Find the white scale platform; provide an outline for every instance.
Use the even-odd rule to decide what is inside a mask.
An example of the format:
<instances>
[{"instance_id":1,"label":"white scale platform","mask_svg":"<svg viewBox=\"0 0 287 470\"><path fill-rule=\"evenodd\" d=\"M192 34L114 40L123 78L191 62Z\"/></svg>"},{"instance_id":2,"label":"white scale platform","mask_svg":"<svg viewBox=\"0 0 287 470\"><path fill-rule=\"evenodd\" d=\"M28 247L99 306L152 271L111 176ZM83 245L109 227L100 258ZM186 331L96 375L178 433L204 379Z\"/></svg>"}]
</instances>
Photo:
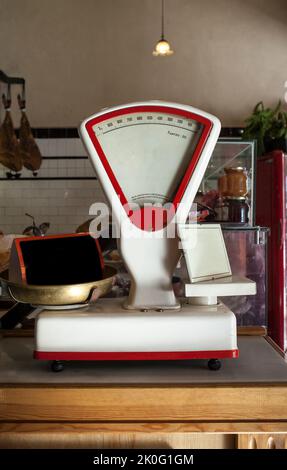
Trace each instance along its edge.
<instances>
[{"instance_id":1,"label":"white scale platform","mask_svg":"<svg viewBox=\"0 0 287 470\"><path fill-rule=\"evenodd\" d=\"M182 306L180 311L153 311L143 312L136 310L127 310L122 308L123 298L117 299L99 299L95 305L79 310L53 311L42 311L38 316L36 324L36 334L35 357L39 359L51 359L55 360L76 359L156 359L164 358L173 359L185 358L236 357L237 353L236 322L234 314L222 303L212 306L195 306L189 305L187 299L182 299ZM155 353L164 353L159 356ZM112 353L117 353L114 358Z\"/></svg>"}]
</instances>

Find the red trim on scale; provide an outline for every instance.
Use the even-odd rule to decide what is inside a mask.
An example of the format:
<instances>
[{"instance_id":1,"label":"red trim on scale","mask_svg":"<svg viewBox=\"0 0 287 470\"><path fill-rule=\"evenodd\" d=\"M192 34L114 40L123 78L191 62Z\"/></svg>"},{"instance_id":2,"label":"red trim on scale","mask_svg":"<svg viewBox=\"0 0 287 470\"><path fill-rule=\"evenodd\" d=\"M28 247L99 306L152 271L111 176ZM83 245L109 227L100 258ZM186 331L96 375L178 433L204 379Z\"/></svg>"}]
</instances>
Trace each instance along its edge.
<instances>
[{"instance_id":1,"label":"red trim on scale","mask_svg":"<svg viewBox=\"0 0 287 470\"><path fill-rule=\"evenodd\" d=\"M167 106L149 105L140 105L108 112L92 119L86 123L86 129L89 136L103 165L108 176L127 214L135 225L142 229L147 229L144 223L138 223L139 216L132 217L136 211L132 211L129 205L125 195L121 187L95 134L93 130L93 126L109 119L122 115L140 112L163 112L191 119L203 125L203 129L196 147L192 155L191 160L184 176L179 186L173 201L172 203L176 211L177 206L181 201L187 186L198 162L211 130L213 126L212 122L208 119L195 113ZM164 222L167 223L171 218L168 209ZM153 230L163 227L157 227L153 225ZM171 211L172 216L175 211Z\"/></svg>"},{"instance_id":2,"label":"red trim on scale","mask_svg":"<svg viewBox=\"0 0 287 470\"><path fill-rule=\"evenodd\" d=\"M58 352L52 351L48 352L40 351L34 351L34 358L41 360L87 360L110 361L116 361L133 360L137 361L152 360L176 360L199 359L209 359L214 358L218 359L223 358L238 358L239 354L238 348L233 350L198 351L178 351L156 352L153 351L149 352Z\"/></svg>"}]
</instances>

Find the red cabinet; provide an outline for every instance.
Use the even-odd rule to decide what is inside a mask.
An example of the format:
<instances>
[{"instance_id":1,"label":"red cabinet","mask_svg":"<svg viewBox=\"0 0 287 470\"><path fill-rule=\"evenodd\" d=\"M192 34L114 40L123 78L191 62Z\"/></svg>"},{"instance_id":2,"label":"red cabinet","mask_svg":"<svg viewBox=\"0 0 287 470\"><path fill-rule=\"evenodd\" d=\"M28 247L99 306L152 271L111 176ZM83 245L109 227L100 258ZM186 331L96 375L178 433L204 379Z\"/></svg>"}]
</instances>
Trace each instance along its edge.
<instances>
[{"instance_id":1,"label":"red cabinet","mask_svg":"<svg viewBox=\"0 0 287 470\"><path fill-rule=\"evenodd\" d=\"M262 157L257 161L256 204L256 221L258 225L264 226L270 228L270 236L268 246L268 327L269 336L279 345L282 350L287 351L287 329L286 306L286 196L286 180L287 156L281 151L274 151L269 154Z\"/></svg>"}]
</instances>

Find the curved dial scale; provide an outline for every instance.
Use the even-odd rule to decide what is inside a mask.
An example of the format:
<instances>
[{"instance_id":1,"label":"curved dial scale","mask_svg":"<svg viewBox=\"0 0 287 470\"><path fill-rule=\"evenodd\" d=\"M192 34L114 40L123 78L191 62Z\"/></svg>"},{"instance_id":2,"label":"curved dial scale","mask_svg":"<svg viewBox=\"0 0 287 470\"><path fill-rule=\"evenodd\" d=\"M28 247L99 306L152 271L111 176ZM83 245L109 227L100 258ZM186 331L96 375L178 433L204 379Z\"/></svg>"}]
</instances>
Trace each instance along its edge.
<instances>
[{"instance_id":1,"label":"curved dial scale","mask_svg":"<svg viewBox=\"0 0 287 470\"><path fill-rule=\"evenodd\" d=\"M86 123L86 127L90 137L112 183L114 188L132 221L138 226L138 217L134 215L140 210L141 214L151 212L147 205L173 203L174 211L182 196L195 167L212 125L206 118L183 110L169 107L145 105L125 108L110 112L104 113ZM169 218L167 214L162 223L166 224Z\"/></svg>"}]
</instances>

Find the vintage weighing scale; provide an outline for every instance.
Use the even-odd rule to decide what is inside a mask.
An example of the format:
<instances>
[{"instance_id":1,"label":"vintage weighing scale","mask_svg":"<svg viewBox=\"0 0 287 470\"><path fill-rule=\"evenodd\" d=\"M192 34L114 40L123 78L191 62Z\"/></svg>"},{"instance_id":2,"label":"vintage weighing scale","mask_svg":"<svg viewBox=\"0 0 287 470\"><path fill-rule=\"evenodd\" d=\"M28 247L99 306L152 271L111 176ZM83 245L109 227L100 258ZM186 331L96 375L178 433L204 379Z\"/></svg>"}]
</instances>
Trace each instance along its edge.
<instances>
[{"instance_id":1,"label":"vintage weighing scale","mask_svg":"<svg viewBox=\"0 0 287 470\"><path fill-rule=\"evenodd\" d=\"M185 223L220 132L220 123L217 118L190 106L156 101L148 101L118 106L103 110L87 119L81 124L79 132L113 213L113 220L119 232L118 249L131 277L131 287L128 299L100 299L93 305L88 305L82 309L52 310L43 309L37 316L35 358L54 361L51 368L56 371L62 370L64 360L143 360L208 359L209 368L215 370L220 367L220 358L236 358L238 354L235 316L225 305L217 301L217 296L255 294L256 284L246 279L232 277L224 244L219 226L200 226L196 231ZM183 246L191 278L185 287L186 295L185 299L176 299L172 285L172 277L181 255L181 241ZM188 240L193 239L196 232L197 244L188 250Z\"/></svg>"}]
</instances>

